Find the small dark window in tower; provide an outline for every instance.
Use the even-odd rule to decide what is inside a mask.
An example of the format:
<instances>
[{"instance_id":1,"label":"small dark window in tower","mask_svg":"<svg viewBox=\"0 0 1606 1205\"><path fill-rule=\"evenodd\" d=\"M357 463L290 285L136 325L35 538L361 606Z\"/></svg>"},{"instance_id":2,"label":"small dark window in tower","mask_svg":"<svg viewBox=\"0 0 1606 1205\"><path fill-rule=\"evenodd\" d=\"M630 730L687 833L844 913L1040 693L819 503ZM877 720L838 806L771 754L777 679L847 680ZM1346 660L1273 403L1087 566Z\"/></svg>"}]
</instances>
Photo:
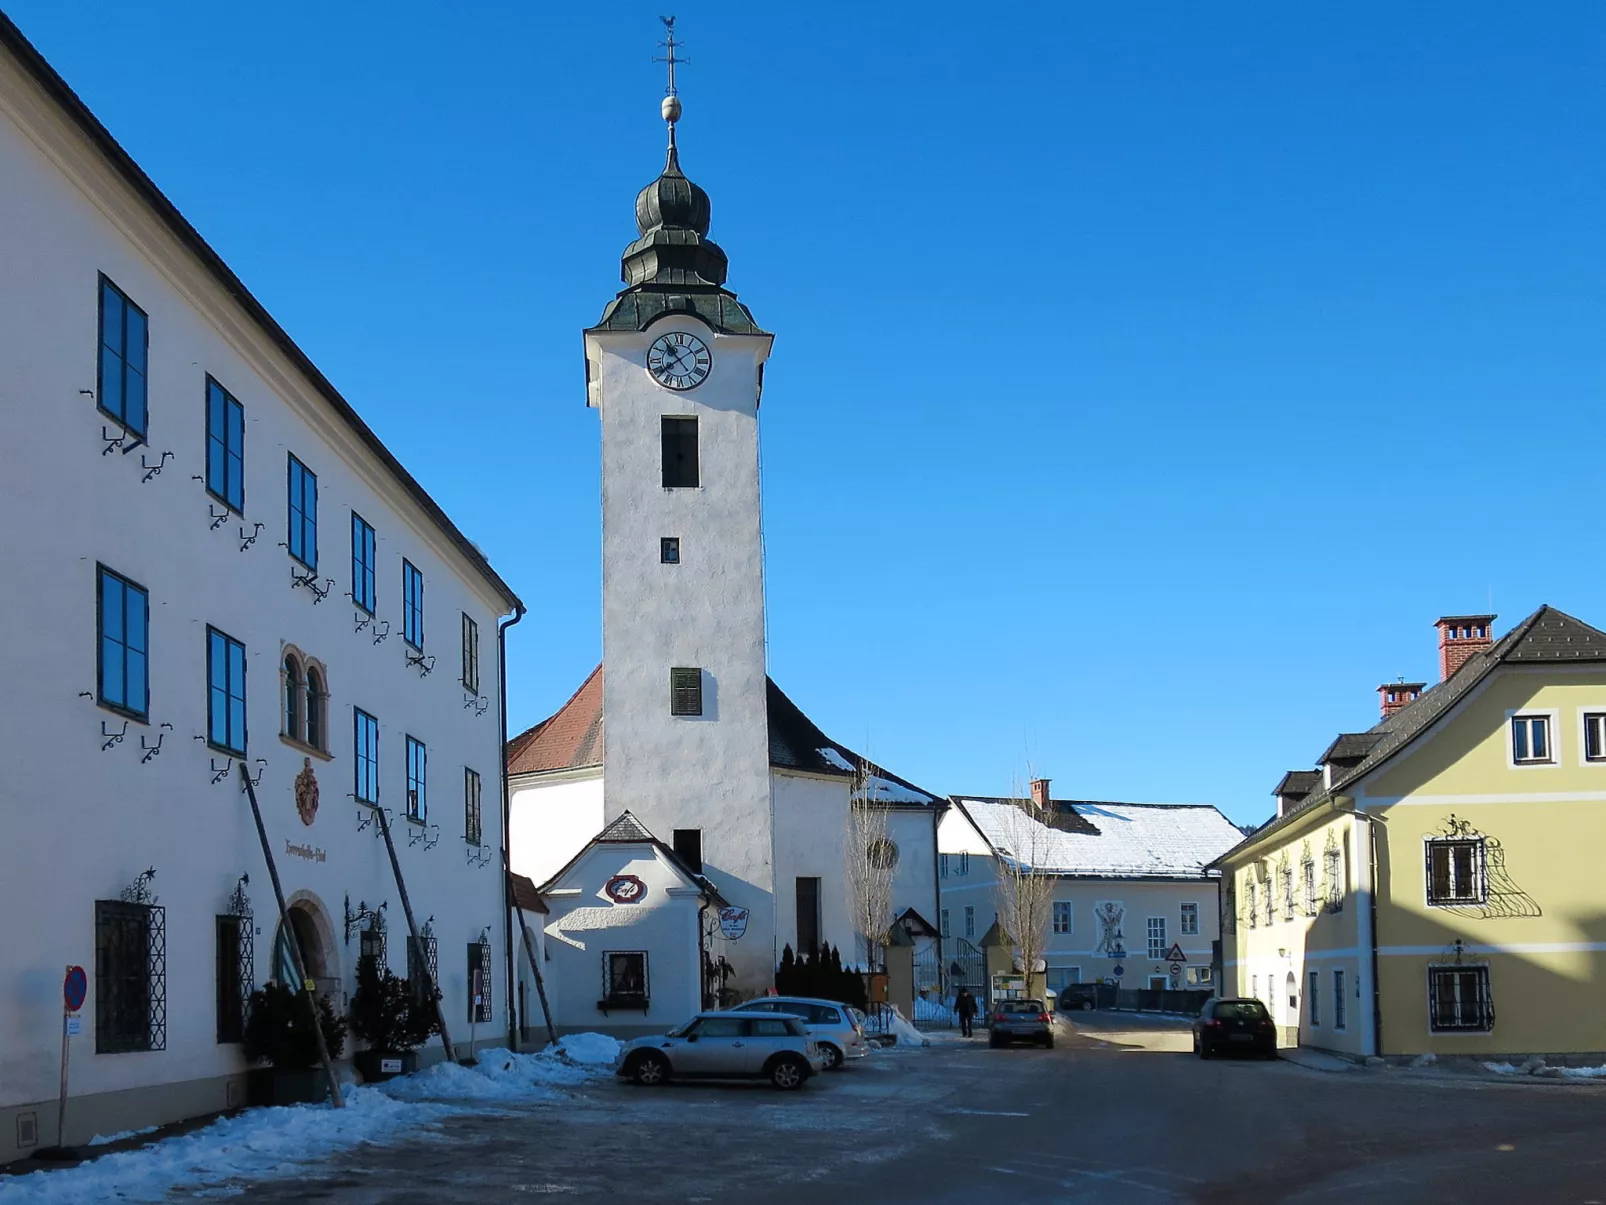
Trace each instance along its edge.
<instances>
[{"instance_id":1,"label":"small dark window in tower","mask_svg":"<svg viewBox=\"0 0 1606 1205\"><path fill-rule=\"evenodd\" d=\"M695 488L700 484L699 475L697 433L697 419L693 417L662 416L662 483L665 488Z\"/></svg>"},{"instance_id":2,"label":"small dark window in tower","mask_svg":"<svg viewBox=\"0 0 1606 1205\"><path fill-rule=\"evenodd\" d=\"M676 855L695 873L701 874L703 870L701 829L674 829L672 845Z\"/></svg>"},{"instance_id":3,"label":"small dark window in tower","mask_svg":"<svg viewBox=\"0 0 1606 1205\"><path fill-rule=\"evenodd\" d=\"M671 668L671 716L701 716L703 712L702 687L702 670L694 667Z\"/></svg>"},{"instance_id":4,"label":"small dark window in tower","mask_svg":"<svg viewBox=\"0 0 1606 1205\"><path fill-rule=\"evenodd\" d=\"M661 562L667 564L680 564L680 541L678 537L661 537Z\"/></svg>"}]
</instances>

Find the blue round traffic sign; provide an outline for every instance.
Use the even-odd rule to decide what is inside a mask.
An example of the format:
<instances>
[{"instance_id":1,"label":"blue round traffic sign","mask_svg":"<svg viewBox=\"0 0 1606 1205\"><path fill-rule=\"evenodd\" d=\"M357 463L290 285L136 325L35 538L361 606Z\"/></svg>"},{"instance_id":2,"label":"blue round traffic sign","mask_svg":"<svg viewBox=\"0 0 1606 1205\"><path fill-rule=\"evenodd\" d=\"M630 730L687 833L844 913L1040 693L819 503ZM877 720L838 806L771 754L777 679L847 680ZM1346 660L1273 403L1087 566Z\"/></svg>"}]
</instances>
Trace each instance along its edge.
<instances>
[{"instance_id":1,"label":"blue round traffic sign","mask_svg":"<svg viewBox=\"0 0 1606 1205\"><path fill-rule=\"evenodd\" d=\"M67 967L63 988L65 1005L68 1012L76 1012L82 1007L86 999L88 982L85 970L80 965Z\"/></svg>"},{"instance_id":2,"label":"blue round traffic sign","mask_svg":"<svg viewBox=\"0 0 1606 1205\"><path fill-rule=\"evenodd\" d=\"M1113 969L1113 975L1119 979L1124 975L1124 966L1120 965L1116 965Z\"/></svg>"}]
</instances>

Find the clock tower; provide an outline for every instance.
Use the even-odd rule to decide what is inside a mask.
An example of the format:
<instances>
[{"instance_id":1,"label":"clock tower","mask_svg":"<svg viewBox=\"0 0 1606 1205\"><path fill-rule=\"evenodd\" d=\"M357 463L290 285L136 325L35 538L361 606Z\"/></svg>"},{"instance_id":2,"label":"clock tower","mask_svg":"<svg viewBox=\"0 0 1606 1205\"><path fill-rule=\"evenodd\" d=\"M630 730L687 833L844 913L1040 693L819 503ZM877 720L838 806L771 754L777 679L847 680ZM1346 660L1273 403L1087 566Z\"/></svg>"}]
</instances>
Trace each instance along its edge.
<instances>
[{"instance_id":1,"label":"clock tower","mask_svg":"<svg viewBox=\"0 0 1606 1205\"><path fill-rule=\"evenodd\" d=\"M670 25L670 87L661 107L669 138L664 171L636 197L637 238L621 258L625 287L584 335L588 404L600 413L602 457L603 615L603 807L609 823L627 810L689 861L700 857L703 870L731 906L748 909L746 932L724 948L736 974L731 986L751 993L771 983L776 959L775 880L768 723L764 580L757 421L763 370L773 340L727 288L727 255L710 238L709 195L682 173L675 138L682 107L674 88L675 43Z\"/></svg>"}]
</instances>

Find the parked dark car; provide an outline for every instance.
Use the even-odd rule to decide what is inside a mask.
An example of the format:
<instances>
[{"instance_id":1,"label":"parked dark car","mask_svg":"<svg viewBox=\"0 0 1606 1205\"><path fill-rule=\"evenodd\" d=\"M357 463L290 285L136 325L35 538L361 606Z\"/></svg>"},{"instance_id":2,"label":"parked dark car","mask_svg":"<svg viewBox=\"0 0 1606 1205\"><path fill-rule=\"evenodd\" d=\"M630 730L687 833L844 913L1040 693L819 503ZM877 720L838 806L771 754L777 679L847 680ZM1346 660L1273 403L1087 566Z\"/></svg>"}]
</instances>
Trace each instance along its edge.
<instances>
[{"instance_id":1,"label":"parked dark car","mask_svg":"<svg viewBox=\"0 0 1606 1205\"><path fill-rule=\"evenodd\" d=\"M1054 1042L1051 1016L1042 1000L1005 999L994 1002L989 1024L989 1047L996 1048L1017 1041L1029 1041L1051 1049Z\"/></svg>"},{"instance_id":2,"label":"parked dark car","mask_svg":"<svg viewBox=\"0 0 1606 1205\"><path fill-rule=\"evenodd\" d=\"M1066 984L1058 990L1056 1005L1056 1011L1091 1010L1097 1008L1097 984L1091 983Z\"/></svg>"},{"instance_id":3,"label":"parked dark car","mask_svg":"<svg viewBox=\"0 0 1606 1205\"><path fill-rule=\"evenodd\" d=\"M1200 1058L1207 1059L1217 1054L1246 1053L1270 1059L1276 1058L1277 1042L1276 1027L1263 1003L1257 999L1235 998L1213 998L1206 1001L1193 1025L1193 1049Z\"/></svg>"}]
</instances>

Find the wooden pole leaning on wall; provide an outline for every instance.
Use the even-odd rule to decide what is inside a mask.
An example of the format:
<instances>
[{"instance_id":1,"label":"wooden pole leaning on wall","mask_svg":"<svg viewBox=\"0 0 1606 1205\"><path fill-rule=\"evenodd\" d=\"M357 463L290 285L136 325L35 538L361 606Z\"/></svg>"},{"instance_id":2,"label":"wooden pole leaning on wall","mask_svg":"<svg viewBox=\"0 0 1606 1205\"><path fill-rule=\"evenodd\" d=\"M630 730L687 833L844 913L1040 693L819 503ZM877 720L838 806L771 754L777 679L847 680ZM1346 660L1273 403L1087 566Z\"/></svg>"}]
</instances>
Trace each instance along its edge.
<instances>
[{"instance_id":1,"label":"wooden pole leaning on wall","mask_svg":"<svg viewBox=\"0 0 1606 1205\"><path fill-rule=\"evenodd\" d=\"M523 920L522 909L520 913L519 924L524 948L532 968L547 1030L550 1044L555 1044L557 1039L544 986L543 976L530 936L528 929Z\"/></svg>"},{"instance_id":2,"label":"wooden pole leaning on wall","mask_svg":"<svg viewBox=\"0 0 1606 1205\"><path fill-rule=\"evenodd\" d=\"M280 879L254 788L246 763L242 760L239 767L243 788L248 797L266 862L280 917L280 929L291 955L294 971L298 978L298 992L307 1002L320 1060L329 1083L332 1102L337 1109L344 1106L342 1092L322 1028L315 987L306 975L306 966L299 938L291 921Z\"/></svg>"},{"instance_id":3,"label":"wooden pole leaning on wall","mask_svg":"<svg viewBox=\"0 0 1606 1205\"><path fill-rule=\"evenodd\" d=\"M419 970L425 981L425 989L434 1004L445 1054L448 1061L459 1062L449 1035L442 997L428 966L428 962L416 923L392 838L387 815L383 806L375 805L376 812L414 948L418 951Z\"/></svg>"}]
</instances>

